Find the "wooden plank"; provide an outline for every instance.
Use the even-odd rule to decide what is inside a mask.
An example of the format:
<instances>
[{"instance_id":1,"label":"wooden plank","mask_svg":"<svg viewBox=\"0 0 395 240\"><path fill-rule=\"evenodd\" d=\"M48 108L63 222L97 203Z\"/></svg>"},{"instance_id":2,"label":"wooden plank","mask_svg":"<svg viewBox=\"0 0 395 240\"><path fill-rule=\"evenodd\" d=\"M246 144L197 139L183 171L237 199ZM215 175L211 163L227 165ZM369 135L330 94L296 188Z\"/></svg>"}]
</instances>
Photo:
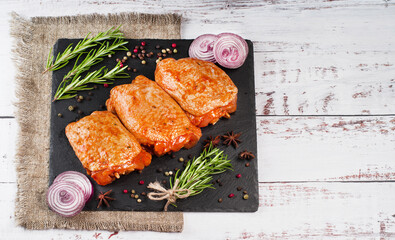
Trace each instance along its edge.
<instances>
[{"instance_id":1,"label":"wooden plank","mask_svg":"<svg viewBox=\"0 0 395 240\"><path fill-rule=\"evenodd\" d=\"M360 1L247 1L195 1L191 0L180 3L176 1L164 4L153 0L147 1L136 1L132 4L127 0L109 1L31 1L28 6L22 1L9 1L1 1L0 16L0 32L8 32L9 11L16 11L26 16L47 15L55 16L88 13L93 11L100 13L132 11L154 13L176 12L183 15L182 38L194 38L202 33L217 33L225 31L231 31L253 40L256 44L254 49L262 54L256 65L257 73L257 83L263 83L262 88L257 89L258 94L271 92L275 84L276 92L271 103L270 97L258 96L258 114L264 114L266 105L272 106L268 114L300 114L299 107L303 108L303 114L340 114L351 109L350 113L379 114L392 112L393 108L384 102L393 100L393 89L388 88L392 83L388 76L394 73L393 66L389 66L381 73L382 64L393 64L393 56L395 36L393 16L395 12L395 3L378 0ZM0 89L0 94L4 98L0 105L0 115L13 115L12 102L16 99L12 80L16 70L10 58L11 38L1 38L0 43L0 60L3 64L0 68L5 75L1 80L2 85L7 87ZM354 67L364 63L364 59L374 65L365 67L368 71L359 72ZM339 81L335 81L329 76L335 65ZM266 57L277 60L274 65L262 63ZM289 111L284 111L284 96L288 97ZM280 55L270 55L272 51L293 52ZM308 88L305 96L295 89ZM274 76L261 77L265 72L269 73L275 71ZM359 59L344 54L360 53ZM383 92L378 92L378 87L372 83L382 84ZM297 74L301 75L300 83L294 83ZM343 110L342 104L343 100L350 106ZM304 52L314 52L306 56ZM279 63L285 59L288 63ZM363 98L363 93L367 93L367 97ZM385 62L386 57L392 60ZM285 83L281 82L285 75ZM327 89L334 85L335 89ZM274 85L269 82L276 80ZM327 71L327 77L322 76ZM318 88L316 95L313 91ZM313 64L316 60L320 64ZM377 62L379 68L374 67ZM351 97L356 94L355 100ZM80 6L76 10L74 6ZM302 59L298 59L301 53Z\"/></svg>"},{"instance_id":2,"label":"wooden plank","mask_svg":"<svg viewBox=\"0 0 395 240\"><path fill-rule=\"evenodd\" d=\"M243 213L184 213L185 222L184 231L179 234L169 234L150 232L126 232L122 231L110 238L111 239L199 239L324 239L391 239L395 237L395 223L393 203L395 199L395 183L290 183L260 184L260 200L261 206L257 212L249 214ZM30 240L41 239L108 239L113 232L101 231L64 231L58 230L36 231L29 231L14 226L13 208L16 184L0 184L0 191L9 193L0 199L1 205L10 207L4 208L0 217L1 227L0 231L7 234L8 239L15 239L28 235ZM229 198L223 201L231 201ZM240 193L236 193L239 198Z\"/></svg>"},{"instance_id":3,"label":"wooden plank","mask_svg":"<svg viewBox=\"0 0 395 240\"><path fill-rule=\"evenodd\" d=\"M323 52L276 52L256 53L255 58L255 71L257 115L359 115L382 114L395 114L395 90L395 51L357 52L340 52L335 49L333 51Z\"/></svg>"},{"instance_id":4,"label":"wooden plank","mask_svg":"<svg viewBox=\"0 0 395 240\"><path fill-rule=\"evenodd\" d=\"M266 182L285 181L386 181L395 179L395 116L384 117L365 116L361 117L257 117L258 139L259 179Z\"/></svg>"}]
</instances>

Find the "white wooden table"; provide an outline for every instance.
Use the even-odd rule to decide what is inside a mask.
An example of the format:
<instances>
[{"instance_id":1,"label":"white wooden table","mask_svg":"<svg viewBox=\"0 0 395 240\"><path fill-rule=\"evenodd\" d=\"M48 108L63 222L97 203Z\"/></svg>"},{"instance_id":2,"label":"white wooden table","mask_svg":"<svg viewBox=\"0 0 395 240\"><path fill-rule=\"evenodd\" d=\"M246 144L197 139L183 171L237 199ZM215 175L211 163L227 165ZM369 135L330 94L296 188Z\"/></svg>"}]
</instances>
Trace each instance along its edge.
<instances>
[{"instance_id":1,"label":"white wooden table","mask_svg":"<svg viewBox=\"0 0 395 240\"><path fill-rule=\"evenodd\" d=\"M314 0L221 1L207 0L203 2L175 0L170 1L82 0L65 1L55 0L2 0L0 4L0 70L2 74L0 92L0 126L1 132L0 157L0 189L1 193L0 239L58 239L108 239L112 233L105 231L72 231L66 230L28 231L14 225L14 200L16 192L16 176L14 167L15 144L17 127L13 112L12 102L16 100L13 80L16 70L11 60L11 38L9 34L9 12L14 11L26 17L133 11L148 13L164 13L175 12L183 15L182 38L193 38L204 33L235 32L253 41L255 49L255 78L256 86L260 203L260 207L257 213L186 213L184 232L177 234L146 232L120 232L109 239L395 239L395 16L395 1L371 0L345 0L336 1Z\"/></svg>"}]
</instances>

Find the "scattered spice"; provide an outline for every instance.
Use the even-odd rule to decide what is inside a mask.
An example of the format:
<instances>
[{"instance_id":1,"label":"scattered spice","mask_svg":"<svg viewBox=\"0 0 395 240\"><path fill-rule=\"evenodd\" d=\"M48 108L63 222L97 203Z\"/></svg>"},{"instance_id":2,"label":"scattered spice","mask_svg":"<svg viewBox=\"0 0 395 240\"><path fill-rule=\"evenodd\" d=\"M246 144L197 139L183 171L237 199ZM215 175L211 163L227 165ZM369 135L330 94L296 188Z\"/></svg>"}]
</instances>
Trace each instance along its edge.
<instances>
[{"instance_id":1,"label":"scattered spice","mask_svg":"<svg viewBox=\"0 0 395 240\"><path fill-rule=\"evenodd\" d=\"M146 44L146 42L144 41L140 43L142 44L140 45L145 46Z\"/></svg>"},{"instance_id":2,"label":"scattered spice","mask_svg":"<svg viewBox=\"0 0 395 240\"><path fill-rule=\"evenodd\" d=\"M237 174L236 177L237 178L241 178L241 174Z\"/></svg>"},{"instance_id":3,"label":"scattered spice","mask_svg":"<svg viewBox=\"0 0 395 240\"><path fill-rule=\"evenodd\" d=\"M184 162L184 158L180 157L182 158L179 158L179 162Z\"/></svg>"},{"instance_id":4,"label":"scattered spice","mask_svg":"<svg viewBox=\"0 0 395 240\"><path fill-rule=\"evenodd\" d=\"M122 59L121 62L124 63L127 61L124 59Z\"/></svg>"},{"instance_id":5,"label":"scattered spice","mask_svg":"<svg viewBox=\"0 0 395 240\"><path fill-rule=\"evenodd\" d=\"M176 48L177 44L176 46L176 43L172 43L171 47L172 46L174 48Z\"/></svg>"},{"instance_id":6,"label":"scattered spice","mask_svg":"<svg viewBox=\"0 0 395 240\"><path fill-rule=\"evenodd\" d=\"M168 172L170 176L173 175L173 171L170 171Z\"/></svg>"},{"instance_id":7,"label":"scattered spice","mask_svg":"<svg viewBox=\"0 0 395 240\"><path fill-rule=\"evenodd\" d=\"M144 48L144 46L140 46L140 50L143 50Z\"/></svg>"},{"instance_id":8,"label":"scattered spice","mask_svg":"<svg viewBox=\"0 0 395 240\"><path fill-rule=\"evenodd\" d=\"M121 60L118 58L117 57L116 62L119 62Z\"/></svg>"},{"instance_id":9,"label":"scattered spice","mask_svg":"<svg viewBox=\"0 0 395 240\"><path fill-rule=\"evenodd\" d=\"M74 111L74 106L70 105L69 107L68 105L68 110L70 111Z\"/></svg>"},{"instance_id":10,"label":"scattered spice","mask_svg":"<svg viewBox=\"0 0 395 240\"><path fill-rule=\"evenodd\" d=\"M220 203L222 203L223 199L221 198L219 198L218 201Z\"/></svg>"},{"instance_id":11,"label":"scattered spice","mask_svg":"<svg viewBox=\"0 0 395 240\"><path fill-rule=\"evenodd\" d=\"M175 154L173 152L171 155L172 160L173 159L175 158Z\"/></svg>"},{"instance_id":12,"label":"scattered spice","mask_svg":"<svg viewBox=\"0 0 395 240\"><path fill-rule=\"evenodd\" d=\"M107 56L110 58L113 56L110 54Z\"/></svg>"},{"instance_id":13,"label":"scattered spice","mask_svg":"<svg viewBox=\"0 0 395 240\"><path fill-rule=\"evenodd\" d=\"M128 193L128 190L124 189L123 192L124 193Z\"/></svg>"},{"instance_id":14,"label":"scattered spice","mask_svg":"<svg viewBox=\"0 0 395 240\"><path fill-rule=\"evenodd\" d=\"M133 60L134 59L137 57L134 53L132 56Z\"/></svg>"},{"instance_id":15,"label":"scattered spice","mask_svg":"<svg viewBox=\"0 0 395 240\"><path fill-rule=\"evenodd\" d=\"M83 111L81 110L79 110L76 112L80 115L84 114L83 113Z\"/></svg>"},{"instance_id":16,"label":"scattered spice","mask_svg":"<svg viewBox=\"0 0 395 240\"><path fill-rule=\"evenodd\" d=\"M144 183L144 181L142 179L140 182L139 180L139 185L143 185Z\"/></svg>"},{"instance_id":17,"label":"scattered spice","mask_svg":"<svg viewBox=\"0 0 395 240\"><path fill-rule=\"evenodd\" d=\"M228 195L229 198L233 198L235 195L232 193Z\"/></svg>"},{"instance_id":18,"label":"scattered spice","mask_svg":"<svg viewBox=\"0 0 395 240\"><path fill-rule=\"evenodd\" d=\"M164 174L167 176L169 176L169 172L166 171Z\"/></svg>"},{"instance_id":19,"label":"scattered spice","mask_svg":"<svg viewBox=\"0 0 395 240\"><path fill-rule=\"evenodd\" d=\"M208 148L210 145L211 143L213 147L219 146L218 145L220 142L221 138L220 136L216 136L214 139L212 136L209 136L207 140L204 141L205 145L204 144L204 148Z\"/></svg>"},{"instance_id":20,"label":"scattered spice","mask_svg":"<svg viewBox=\"0 0 395 240\"><path fill-rule=\"evenodd\" d=\"M147 52L144 50L142 50L141 53L144 54Z\"/></svg>"},{"instance_id":21,"label":"scattered spice","mask_svg":"<svg viewBox=\"0 0 395 240\"><path fill-rule=\"evenodd\" d=\"M238 139L240 138L241 133L237 133L237 134L232 131L222 136L224 139L223 143L228 146L233 145L235 149L236 148L237 148L239 143L242 141Z\"/></svg>"},{"instance_id":22,"label":"scattered spice","mask_svg":"<svg viewBox=\"0 0 395 240\"><path fill-rule=\"evenodd\" d=\"M130 57L131 55L132 57L132 53L129 51L125 54Z\"/></svg>"},{"instance_id":23,"label":"scattered spice","mask_svg":"<svg viewBox=\"0 0 395 240\"><path fill-rule=\"evenodd\" d=\"M140 203L143 201L141 199L137 199L137 202Z\"/></svg>"},{"instance_id":24,"label":"scattered spice","mask_svg":"<svg viewBox=\"0 0 395 240\"><path fill-rule=\"evenodd\" d=\"M243 188L239 186L238 188L237 186L237 191L241 191L242 189Z\"/></svg>"},{"instance_id":25,"label":"scattered spice","mask_svg":"<svg viewBox=\"0 0 395 240\"><path fill-rule=\"evenodd\" d=\"M174 168L174 170L176 173L179 169L178 168Z\"/></svg>"},{"instance_id":26,"label":"scattered spice","mask_svg":"<svg viewBox=\"0 0 395 240\"><path fill-rule=\"evenodd\" d=\"M129 196L132 198L134 198L135 195L133 193Z\"/></svg>"},{"instance_id":27,"label":"scattered spice","mask_svg":"<svg viewBox=\"0 0 395 240\"><path fill-rule=\"evenodd\" d=\"M128 67L127 70L130 71L131 71L131 67Z\"/></svg>"},{"instance_id":28,"label":"scattered spice","mask_svg":"<svg viewBox=\"0 0 395 240\"><path fill-rule=\"evenodd\" d=\"M136 199L140 196L138 194L135 194L134 198Z\"/></svg>"},{"instance_id":29,"label":"scattered spice","mask_svg":"<svg viewBox=\"0 0 395 240\"><path fill-rule=\"evenodd\" d=\"M159 173L160 173L164 170L162 168L158 168L156 171Z\"/></svg>"},{"instance_id":30,"label":"scattered spice","mask_svg":"<svg viewBox=\"0 0 395 240\"><path fill-rule=\"evenodd\" d=\"M160 48L160 45L156 45L155 48L158 49Z\"/></svg>"},{"instance_id":31,"label":"scattered spice","mask_svg":"<svg viewBox=\"0 0 395 240\"><path fill-rule=\"evenodd\" d=\"M167 52L165 51L167 50L163 49L160 51L164 54Z\"/></svg>"},{"instance_id":32,"label":"scattered spice","mask_svg":"<svg viewBox=\"0 0 395 240\"><path fill-rule=\"evenodd\" d=\"M223 183L221 182L217 185L222 186L223 186Z\"/></svg>"},{"instance_id":33,"label":"scattered spice","mask_svg":"<svg viewBox=\"0 0 395 240\"><path fill-rule=\"evenodd\" d=\"M144 60L142 60L141 64L145 65L146 63L146 61Z\"/></svg>"},{"instance_id":34,"label":"scattered spice","mask_svg":"<svg viewBox=\"0 0 395 240\"><path fill-rule=\"evenodd\" d=\"M146 196L147 195L146 192L142 192L141 194L142 196Z\"/></svg>"},{"instance_id":35,"label":"scattered spice","mask_svg":"<svg viewBox=\"0 0 395 240\"><path fill-rule=\"evenodd\" d=\"M104 87L107 88L109 87L109 84L103 84Z\"/></svg>"},{"instance_id":36,"label":"scattered spice","mask_svg":"<svg viewBox=\"0 0 395 240\"><path fill-rule=\"evenodd\" d=\"M247 194L247 193L246 189L244 192L243 190L243 194Z\"/></svg>"},{"instance_id":37,"label":"scattered spice","mask_svg":"<svg viewBox=\"0 0 395 240\"><path fill-rule=\"evenodd\" d=\"M123 60L127 60L128 58L129 57L125 56L124 55Z\"/></svg>"},{"instance_id":38,"label":"scattered spice","mask_svg":"<svg viewBox=\"0 0 395 240\"><path fill-rule=\"evenodd\" d=\"M244 200L248 200L249 196L248 194L245 194L243 197Z\"/></svg>"},{"instance_id":39,"label":"scattered spice","mask_svg":"<svg viewBox=\"0 0 395 240\"><path fill-rule=\"evenodd\" d=\"M103 203L104 201L104 203L108 208L110 205L108 201L111 200L115 200L115 199L108 196L112 191L113 190L110 190L104 193L100 192L100 193L97 199L99 200L99 202L97 208L99 208Z\"/></svg>"},{"instance_id":40,"label":"scattered spice","mask_svg":"<svg viewBox=\"0 0 395 240\"><path fill-rule=\"evenodd\" d=\"M246 163L245 166L245 167L249 167L250 165L250 163Z\"/></svg>"},{"instance_id":41,"label":"scattered spice","mask_svg":"<svg viewBox=\"0 0 395 240\"><path fill-rule=\"evenodd\" d=\"M90 96L91 96L95 95L91 92L88 92L89 97Z\"/></svg>"},{"instance_id":42,"label":"scattered spice","mask_svg":"<svg viewBox=\"0 0 395 240\"><path fill-rule=\"evenodd\" d=\"M91 101L91 97L88 96L87 98L86 96L86 100Z\"/></svg>"},{"instance_id":43,"label":"scattered spice","mask_svg":"<svg viewBox=\"0 0 395 240\"><path fill-rule=\"evenodd\" d=\"M60 113L58 113L57 116L61 118L64 116Z\"/></svg>"},{"instance_id":44,"label":"scattered spice","mask_svg":"<svg viewBox=\"0 0 395 240\"><path fill-rule=\"evenodd\" d=\"M133 72L137 72L137 69L133 69Z\"/></svg>"},{"instance_id":45,"label":"scattered spice","mask_svg":"<svg viewBox=\"0 0 395 240\"><path fill-rule=\"evenodd\" d=\"M167 184L167 180L162 180L162 184L165 184L163 185Z\"/></svg>"},{"instance_id":46,"label":"scattered spice","mask_svg":"<svg viewBox=\"0 0 395 240\"><path fill-rule=\"evenodd\" d=\"M173 52L174 53L176 54L178 52L177 49L174 49Z\"/></svg>"},{"instance_id":47,"label":"scattered spice","mask_svg":"<svg viewBox=\"0 0 395 240\"><path fill-rule=\"evenodd\" d=\"M239 153L239 158L241 159L250 160L255 158L254 154L253 153L246 150L243 151Z\"/></svg>"},{"instance_id":48,"label":"scattered spice","mask_svg":"<svg viewBox=\"0 0 395 240\"><path fill-rule=\"evenodd\" d=\"M164 53L164 54L161 55L164 57L168 56Z\"/></svg>"},{"instance_id":49,"label":"scattered spice","mask_svg":"<svg viewBox=\"0 0 395 240\"><path fill-rule=\"evenodd\" d=\"M133 193L135 193L137 192L133 189L132 188L131 193L135 194Z\"/></svg>"},{"instance_id":50,"label":"scattered spice","mask_svg":"<svg viewBox=\"0 0 395 240\"><path fill-rule=\"evenodd\" d=\"M139 52L138 51L138 49L136 48L132 51L135 53Z\"/></svg>"}]
</instances>

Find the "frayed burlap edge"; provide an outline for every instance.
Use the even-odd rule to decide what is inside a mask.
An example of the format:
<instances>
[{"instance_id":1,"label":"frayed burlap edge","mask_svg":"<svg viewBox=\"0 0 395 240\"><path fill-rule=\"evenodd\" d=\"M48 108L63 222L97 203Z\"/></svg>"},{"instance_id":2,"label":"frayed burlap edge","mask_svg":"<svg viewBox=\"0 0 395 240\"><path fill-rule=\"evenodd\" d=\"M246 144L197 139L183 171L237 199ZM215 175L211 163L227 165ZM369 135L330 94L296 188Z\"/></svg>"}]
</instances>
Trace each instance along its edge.
<instances>
[{"instance_id":1,"label":"frayed burlap edge","mask_svg":"<svg viewBox=\"0 0 395 240\"><path fill-rule=\"evenodd\" d=\"M11 27L11 35L14 39L13 52L13 58L18 70L15 76L17 101L16 106L16 118L19 125L17 143L17 149L15 158L17 175L17 191L15 211L16 223L28 229L48 229L55 228L93 230L108 230L112 231L127 230L173 232L180 232L183 228L183 215L179 212L153 212L99 211L93 212L85 211L72 218L64 218L57 215L48 209L45 196L48 185L49 139L51 88L51 74L42 75L48 52L58 38L83 38L89 31L93 34L107 29L112 26L123 24L121 29L126 38L152 38L173 39L180 38L180 28L181 18L175 14L156 15L127 13L103 15L96 14L60 17L37 17L30 19L26 19L12 12Z\"/></svg>"}]
</instances>

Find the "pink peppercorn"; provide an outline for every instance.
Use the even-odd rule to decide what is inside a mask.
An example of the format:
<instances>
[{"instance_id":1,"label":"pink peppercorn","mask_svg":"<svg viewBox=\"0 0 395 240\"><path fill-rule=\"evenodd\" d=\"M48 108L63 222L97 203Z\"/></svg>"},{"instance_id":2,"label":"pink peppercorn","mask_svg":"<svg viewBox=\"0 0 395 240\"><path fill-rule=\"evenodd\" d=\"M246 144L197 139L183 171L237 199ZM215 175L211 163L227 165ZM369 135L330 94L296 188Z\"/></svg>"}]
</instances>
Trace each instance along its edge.
<instances>
[{"instance_id":1,"label":"pink peppercorn","mask_svg":"<svg viewBox=\"0 0 395 240\"><path fill-rule=\"evenodd\" d=\"M237 174L236 177L237 178L241 178L241 174Z\"/></svg>"},{"instance_id":2,"label":"pink peppercorn","mask_svg":"<svg viewBox=\"0 0 395 240\"><path fill-rule=\"evenodd\" d=\"M230 198L234 197L234 194L232 193L227 196Z\"/></svg>"},{"instance_id":3,"label":"pink peppercorn","mask_svg":"<svg viewBox=\"0 0 395 240\"><path fill-rule=\"evenodd\" d=\"M143 185L144 183L144 181L142 180L138 182L140 183L138 184Z\"/></svg>"},{"instance_id":4,"label":"pink peppercorn","mask_svg":"<svg viewBox=\"0 0 395 240\"><path fill-rule=\"evenodd\" d=\"M120 64L120 68L124 67L124 66L121 62Z\"/></svg>"},{"instance_id":5,"label":"pink peppercorn","mask_svg":"<svg viewBox=\"0 0 395 240\"><path fill-rule=\"evenodd\" d=\"M110 86L107 84L103 84L104 87L107 88Z\"/></svg>"},{"instance_id":6,"label":"pink peppercorn","mask_svg":"<svg viewBox=\"0 0 395 240\"><path fill-rule=\"evenodd\" d=\"M124 188L123 193L127 193L129 191L125 189Z\"/></svg>"},{"instance_id":7,"label":"pink peppercorn","mask_svg":"<svg viewBox=\"0 0 395 240\"><path fill-rule=\"evenodd\" d=\"M136 48L132 51L135 53L139 52L138 51L138 49Z\"/></svg>"},{"instance_id":8,"label":"pink peppercorn","mask_svg":"<svg viewBox=\"0 0 395 240\"><path fill-rule=\"evenodd\" d=\"M170 45L174 48L177 46L176 43L172 43L174 44Z\"/></svg>"},{"instance_id":9,"label":"pink peppercorn","mask_svg":"<svg viewBox=\"0 0 395 240\"><path fill-rule=\"evenodd\" d=\"M141 41L141 45L144 46L147 44L143 41L142 43Z\"/></svg>"}]
</instances>

